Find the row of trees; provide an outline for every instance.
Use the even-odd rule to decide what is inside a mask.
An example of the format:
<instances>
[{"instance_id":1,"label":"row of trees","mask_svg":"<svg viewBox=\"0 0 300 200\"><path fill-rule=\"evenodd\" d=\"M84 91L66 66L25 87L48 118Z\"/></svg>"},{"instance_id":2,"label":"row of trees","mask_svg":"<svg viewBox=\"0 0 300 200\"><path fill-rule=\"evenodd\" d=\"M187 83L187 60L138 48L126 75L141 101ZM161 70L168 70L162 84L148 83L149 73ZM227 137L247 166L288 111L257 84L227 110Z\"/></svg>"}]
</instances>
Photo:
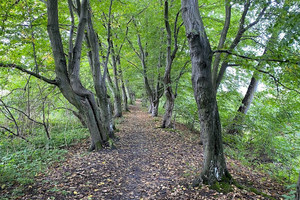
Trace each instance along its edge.
<instances>
[{"instance_id":1,"label":"row of trees","mask_svg":"<svg viewBox=\"0 0 300 200\"><path fill-rule=\"evenodd\" d=\"M91 141L90 150L97 150L110 143L114 136L114 128L113 117L122 117L122 110L128 110L128 102L134 98L133 88L140 95L145 94L149 103L149 112L153 116L157 116L161 99L165 101L163 118L161 124L162 129L173 127L172 119L177 96L184 92L184 81L191 75L193 90L198 112L205 155L202 172L195 184L202 182L212 184L218 181L227 181L231 179L226 166L223 148L221 123L217 101L218 95L228 89L226 72L233 73L243 71L252 76L246 93L240 104L237 114L232 119L231 124L227 126L227 134L242 134L240 125L249 109L260 80L266 84L272 80L279 87L298 94L299 76L298 31L299 18L297 13L298 3L294 1L262 1L248 0L243 2L226 0L222 2L216 1L202 1L200 5L197 0L184 0L180 2L165 0L149 1L106 1L70 0L66 1L48 0L47 2L30 0L26 2L18 1L2 4L1 45L3 54L0 63L0 67L20 70L58 88L61 94L77 111L77 115L89 129ZM2 129L11 130L6 125ZM113 96L113 105L109 102ZM51 55L48 49L52 49Z\"/></svg>"}]
</instances>

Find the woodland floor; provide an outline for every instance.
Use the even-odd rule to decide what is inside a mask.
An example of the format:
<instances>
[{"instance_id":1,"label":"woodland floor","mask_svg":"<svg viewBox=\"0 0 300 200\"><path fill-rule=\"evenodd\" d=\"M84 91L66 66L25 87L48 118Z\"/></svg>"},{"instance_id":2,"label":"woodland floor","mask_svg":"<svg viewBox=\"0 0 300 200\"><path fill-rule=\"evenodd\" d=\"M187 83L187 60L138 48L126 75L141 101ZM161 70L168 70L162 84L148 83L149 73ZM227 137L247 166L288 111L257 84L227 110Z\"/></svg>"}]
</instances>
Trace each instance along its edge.
<instances>
[{"instance_id":1,"label":"woodland floor","mask_svg":"<svg viewBox=\"0 0 300 200\"><path fill-rule=\"evenodd\" d=\"M88 147L88 140L71 148L65 161L54 165L45 173L37 176L35 184L26 187L24 191L24 195L17 199L103 199L107 200L114 199L135 199L139 200L144 199L237 199L268 199L270 198L258 195L253 192L233 186L233 191L226 194L220 193L205 186L194 188L190 187L191 183L195 176L200 170L203 157L202 147L199 143L199 134L191 132L182 125L177 125L175 130L164 130L160 128L160 118L153 118L147 113L141 109L140 101L134 106L130 107L131 112L127 112L118 125L119 130L116 134L119 139L115 144L117 149L105 149L101 151L88 153L86 150ZM252 169L244 166L238 161L227 158L228 167L232 175L236 181L243 185L255 188L260 191L277 199L286 192L282 186L273 181L264 174L259 173Z\"/></svg>"}]
</instances>

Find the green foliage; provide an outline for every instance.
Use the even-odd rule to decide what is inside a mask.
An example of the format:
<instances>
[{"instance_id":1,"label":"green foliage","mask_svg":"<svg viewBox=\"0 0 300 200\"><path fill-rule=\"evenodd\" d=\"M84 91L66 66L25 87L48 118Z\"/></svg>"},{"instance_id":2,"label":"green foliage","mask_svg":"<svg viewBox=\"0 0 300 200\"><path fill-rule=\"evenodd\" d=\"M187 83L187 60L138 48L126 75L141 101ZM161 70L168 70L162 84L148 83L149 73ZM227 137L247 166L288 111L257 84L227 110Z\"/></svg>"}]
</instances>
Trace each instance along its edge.
<instances>
[{"instance_id":1,"label":"green foliage","mask_svg":"<svg viewBox=\"0 0 300 200\"><path fill-rule=\"evenodd\" d=\"M224 140L230 146L235 148L235 150L226 149L226 152L236 158L244 160L250 165L254 165L266 172L271 176L287 183L292 183L297 181L300 163L300 147L299 139L300 135L299 130L299 124L297 119L299 119L299 111L295 108L299 107L298 98L291 98L288 103L286 100L289 95L294 95L287 93L279 97L275 97L271 95L266 95L265 92L261 92L257 96L256 100L245 118L242 128L244 134L240 136L224 135Z\"/></svg>"},{"instance_id":2,"label":"green foliage","mask_svg":"<svg viewBox=\"0 0 300 200\"><path fill-rule=\"evenodd\" d=\"M68 152L63 147L72 145L88 136L87 130L77 125L77 127L70 124L62 124L53 125L53 128L50 141L44 134L33 135L26 138L31 142L28 143L21 139L17 138L11 139L1 135L0 146L0 185L6 187L15 184L19 184L24 185L33 183L35 175L43 171L54 162L58 162L64 159L64 155Z\"/></svg>"}]
</instances>

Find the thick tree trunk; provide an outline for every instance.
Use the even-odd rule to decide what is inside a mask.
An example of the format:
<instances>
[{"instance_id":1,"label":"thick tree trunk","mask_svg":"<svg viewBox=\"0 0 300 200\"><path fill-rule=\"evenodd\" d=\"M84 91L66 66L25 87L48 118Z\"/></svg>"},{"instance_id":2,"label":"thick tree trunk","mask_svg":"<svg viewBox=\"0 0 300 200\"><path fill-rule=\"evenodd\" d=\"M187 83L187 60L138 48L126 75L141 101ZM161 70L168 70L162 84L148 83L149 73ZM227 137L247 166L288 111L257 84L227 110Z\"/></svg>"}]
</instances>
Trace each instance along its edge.
<instances>
[{"instance_id":1,"label":"thick tree trunk","mask_svg":"<svg viewBox=\"0 0 300 200\"><path fill-rule=\"evenodd\" d=\"M242 122L244 119L244 117L249 109L252 102L253 98L258 86L259 82L259 81L255 76L255 74L253 74L249 85L246 93L242 101L242 105L240 106L234 119L233 118L233 122L229 127L231 128L226 132L229 134L234 134L232 135L240 134L241 131L240 130L239 126Z\"/></svg>"},{"instance_id":2,"label":"thick tree trunk","mask_svg":"<svg viewBox=\"0 0 300 200\"><path fill-rule=\"evenodd\" d=\"M205 30L199 11L198 0L182 0L182 15L190 48L190 52L192 64L192 82L200 120L201 130L201 134L204 139L204 163L200 178L195 181L193 185L197 185L201 182L211 185L218 181L228 181L231 177L227 169L223 149L221 130L221 125L218 110L216 99L216 94L212 82L211 64L212 62L212 53L209 42L206 35Z\"/></svg>"},{"instance_id":3,"label":"thick tree trunk","mask_svg":"<svg viewBox=\"0 0 300 200\"><path fill-rule=\"evenodd\" d=\"M299 176L296 188L296 191L295 200L300 200L300 174L299 172Z\"/></svg>"},{"instance_id":4,"label":"thick tree trunk","mask_svg":"<svg viewBox=\"0 0 300 200\"><path fill-rule=\"evenodd\" d=\"M103 130L109 137L113 138L114 136L114 132L112 128L113 126L113 120L111 115L110 114L109 101L107 93L107 89L105 79L105 77L102 77L100 67L100 61L98 39L94 30L92 20L91 12L91 8L90 7L88 14L88 20L87 33L86 37L87 45L91 50L88 54L89 60L93 75L93 78L94 86L99 103L99 107L101 115L101 122L103 125Z\"/></svg>"},{"instance_id":5,"label":"thick tree trunk","mask_svg":"<svg viewBox=\"0 0 300 200\"><path fill-rule=\"evenodd\" d=\"M58 5L57 0L49 0L47 3L48 25L48 30L55 63L56 80L59 88L65 98L79 110L85 117L85 122L89 130L91 139L91 149L101 149L103 145L107 143L108 137L106 130L102 123L99 110L96 103L93 93L82 86L79 76L81 50L84 33L87 21L88 5L88 1L86 0L82 1L79 23L77 27L77 33L74 48L72 42L73 32L70 33L69 64L67 68L67 64L63 46L59 29L58 18ZM73 19L73 14L71 9L71 18Z\"/></svg>"}]
</instances>

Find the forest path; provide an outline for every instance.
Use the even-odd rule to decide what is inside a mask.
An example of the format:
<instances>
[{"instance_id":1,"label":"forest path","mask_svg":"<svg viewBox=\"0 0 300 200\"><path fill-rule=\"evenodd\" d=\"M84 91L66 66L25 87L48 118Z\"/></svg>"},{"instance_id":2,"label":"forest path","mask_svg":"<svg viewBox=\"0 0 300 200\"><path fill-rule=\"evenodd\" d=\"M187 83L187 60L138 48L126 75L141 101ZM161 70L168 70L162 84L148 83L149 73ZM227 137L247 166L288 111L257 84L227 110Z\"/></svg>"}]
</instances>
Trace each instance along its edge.
<instances>
[{"instance_id":1,"label":"forest path","mask_svg":"<svg viewBox=\"0 0 300 200\"><path fill-rule=\"evenodd\" d=\"M178 127L181 131L169 131L158 128L160 124L160 118L153 118L147 113L141 109L141 104L138 100L136 105L130 107L131 112L125 113L118 126L120 130L116 134L119 139L115 144L117 148L113 150L109 149L105 149L98 152L87 153L86 150L88 145L87 141L70 149L67 160L50 168L47 173L38 177L36 183L29 187L22 199L102 199L106 200L115 199L134 199L138 200L145 199L263 199L265 198L250 192L233 187L235 190L227 194L222 194L210 189L206 186L199 188L190 188L189 186L200 166L202 162L202 147L199 143L199 136L190 132L182 126ZM229 168L234 177L237 176L242 183L244 179L251 179L254 185L259 184L261 178L267 178L262 175L250 171L235 161L230 160ZM277 194L279 190L272 185L272 190L265 192L278 198ZM268 179L264 182L272 184L272 182ZM262 189L268 188L268 185L263 185Z\"/></svg>"}]
</instances>

